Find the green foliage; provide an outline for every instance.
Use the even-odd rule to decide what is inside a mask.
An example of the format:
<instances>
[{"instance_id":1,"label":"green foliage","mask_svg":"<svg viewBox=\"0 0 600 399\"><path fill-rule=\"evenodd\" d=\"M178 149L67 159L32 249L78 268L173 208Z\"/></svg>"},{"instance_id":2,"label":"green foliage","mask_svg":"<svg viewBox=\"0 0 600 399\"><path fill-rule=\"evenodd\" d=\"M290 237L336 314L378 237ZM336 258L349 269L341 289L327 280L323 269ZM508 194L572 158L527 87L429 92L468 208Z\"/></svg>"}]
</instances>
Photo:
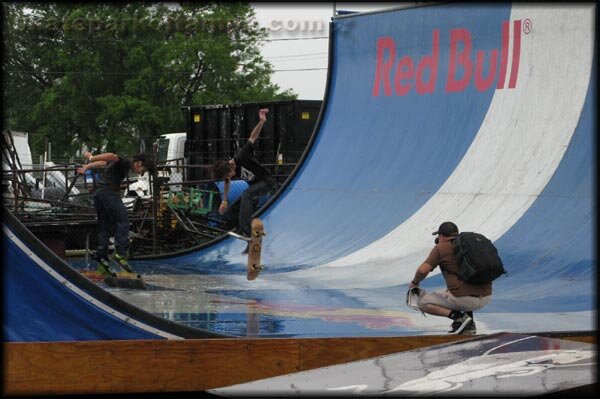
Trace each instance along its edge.
<instances>
[{"instance_id":1,"label":"green foliage","mask_svg":"<svg viewBox=\"0 0 600 399\"><path fill-rule=\"evenodd\" d=\"M247 3L182 3L177 8L160 3L3 3L4 97L4 127L32 133L34 152L40 153L46 139L52 143L54 156L72 157L84 144L95 150L104 150L127 154L136 152L141 138L147 143L160 134L185 129L182 106L189 105L259 101L296 98L291 91L283 91L269 80L273 67L260 56L259 45L267 33L253 21L254 12Z\"/></svg>"}]
</instances>

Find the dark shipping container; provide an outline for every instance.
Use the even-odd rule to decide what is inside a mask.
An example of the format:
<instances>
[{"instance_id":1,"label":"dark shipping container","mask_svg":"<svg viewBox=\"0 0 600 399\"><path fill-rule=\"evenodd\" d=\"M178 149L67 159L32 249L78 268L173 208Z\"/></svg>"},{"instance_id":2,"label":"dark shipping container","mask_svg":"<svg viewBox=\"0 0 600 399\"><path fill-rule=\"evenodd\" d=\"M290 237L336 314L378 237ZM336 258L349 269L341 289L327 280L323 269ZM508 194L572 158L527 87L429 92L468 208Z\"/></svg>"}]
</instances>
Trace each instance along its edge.
<instances>
[{"instance_id":1,"label":"dark shipping container","mask_svg":"<svg viewBox=\"0 0 600 399\"><path fill-rule=\"evenodd\" d=\"M187 134L185 152L189 165L212 165L216 160L232 158L239 148L245 144L258 120L258 109L269 108L267 120L255 145L257 160L264 165L295 165L299 160L313 132L321 107L322 101L310 100L286 100L279 101L218 105L191 106L182 108L186 114L186 130ZM189 180L210 179L206 174L207 168L191 168Z\"/></svg>"}]
</instances>

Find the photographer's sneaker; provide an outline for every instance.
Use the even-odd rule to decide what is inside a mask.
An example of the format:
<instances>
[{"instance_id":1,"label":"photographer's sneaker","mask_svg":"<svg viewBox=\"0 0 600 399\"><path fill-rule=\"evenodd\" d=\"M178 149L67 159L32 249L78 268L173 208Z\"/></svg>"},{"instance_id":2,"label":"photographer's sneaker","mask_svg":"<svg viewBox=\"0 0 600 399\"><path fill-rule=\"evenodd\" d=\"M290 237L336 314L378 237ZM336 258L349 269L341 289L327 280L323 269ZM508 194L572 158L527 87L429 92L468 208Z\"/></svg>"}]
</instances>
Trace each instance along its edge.
<instances>
[{"instance_id":1,"label":"photographer's sneaker","mask_svg":"<svg viewBox=\"0 0 600 399\"><path fill-rule=\"evenodd\" d=\"M463 316L456 318L452 324L451 329L449 332L451 334L462 334L464 330L468 327L470 332L472 328L468 326L473 323L473 329L474 327L474 323L472 318L466 314L461 315Z\"/></svg>"},{"instance_id":2,"label":"photographer's sneaker","mask_svg":"<svg viewBox=\"0 0 600 399\"><path fill-rule=\"evenodd\" d=\"M112 277L116 277L116 274L110 267L109 261L105 259L101 259L98 264L97 268L97 272L105 278Z\"/></svg>"},{"instance_id":3,"label":"photographer's sneaker","mask_svg":"<svg viewBox=\"0 0 600 399\"><path fill-rule=\"evenodd\" d=\"M113 253L113 260L117 262L120 267L127 272L130 273L134 274L135 272L131 266L129 264L126 258L123 257L117 253Z\"/></svg>"},{"instance_id":4,"label":"photographer's sneaker","mask_svg":"<svg viewBox=\"0 0 600 399\"><path fill-rule=\"evenodd\" d=\"M477 333L476 325L474 321L472 321L463 329L462 334L467 335L476 335Z\"/></svg>"},{"instance_id":5,"label":"photographer's sneaker","mask_svg":"<svg viewBox=\"0 0 600 399\"><path fill-rule=\"evenodd\" d=\"M463 328L462 332L459 334L466 335L475 335L477 334L476 323L472 320L467 326ZM459 328L462 323L457 322L453 322L451 326L451 330L447 332L450 333L454 333L455 335L455 331Z\"/></svg>"}]
</instances>

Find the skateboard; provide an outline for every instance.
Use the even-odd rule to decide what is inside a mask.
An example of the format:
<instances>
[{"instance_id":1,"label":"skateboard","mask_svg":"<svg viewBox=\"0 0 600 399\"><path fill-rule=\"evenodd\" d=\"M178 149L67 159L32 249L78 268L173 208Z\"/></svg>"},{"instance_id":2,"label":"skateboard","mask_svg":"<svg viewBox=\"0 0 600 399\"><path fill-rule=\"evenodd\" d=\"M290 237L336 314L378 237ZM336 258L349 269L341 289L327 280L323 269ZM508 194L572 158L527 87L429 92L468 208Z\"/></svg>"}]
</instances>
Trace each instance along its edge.
<instances>
[{"instance_id":1,"label":"skateboard","mask_svg":"<svg viewBox=\"0 0 600 399\"><path fill-rule=\"evenodd\" d=\"M108 277L104 278L104 283L108 286L114 288L122 288L135 289L148 290L144 280L138 275L134 273L122 272L117 272L116 277Z\"/></svg>"},{"instance_id":2,"label":"skateboard","mask_svg":"<svg viewBox=\"0 0 600 399\"><path fill-rule=\"evenodd\" d=\"M265 234L263 222L258 218L253 218L251 225L251 239L249 242L247 269L247 280L255 280L262 269L261 260L262 241Z\"/></svg>"},{"instance_id":3,"label":"skateboard","mask_svg":"<svg viewBox=\"0 0 600 399\"><path fill-rule=\"evenodd\" d=\"M145 282L139 274L135 273L130 273L122 269L113 276L107 277L103 275L103 280L106 285L113 288L122 288L135 289L148 290ZM118 263L110 261L112 262L110 263L119 267Z\"/></svg>"}]
</instances>

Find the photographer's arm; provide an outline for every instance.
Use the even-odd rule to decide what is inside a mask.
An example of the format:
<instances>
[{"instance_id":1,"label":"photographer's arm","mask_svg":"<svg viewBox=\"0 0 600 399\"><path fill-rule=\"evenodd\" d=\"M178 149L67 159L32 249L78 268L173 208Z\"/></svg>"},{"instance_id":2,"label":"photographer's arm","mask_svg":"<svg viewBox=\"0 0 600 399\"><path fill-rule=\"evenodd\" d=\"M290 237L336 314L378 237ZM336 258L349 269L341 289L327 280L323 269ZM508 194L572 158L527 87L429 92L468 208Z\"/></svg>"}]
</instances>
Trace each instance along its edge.
<instances>
[{"instance_id":1,"label":"photographer's arm","mask_svg":"<svg viewBox=\"0 0 600 399\"><path fill-rule=\"evenodd\" d=\"M411 288L419 285L421 281L423 281L427 276L433 269L433 267L427 263L422 263L417 269L417 270L413 279L409 285L409 288Z\"/></svg>"}]
</instances>

